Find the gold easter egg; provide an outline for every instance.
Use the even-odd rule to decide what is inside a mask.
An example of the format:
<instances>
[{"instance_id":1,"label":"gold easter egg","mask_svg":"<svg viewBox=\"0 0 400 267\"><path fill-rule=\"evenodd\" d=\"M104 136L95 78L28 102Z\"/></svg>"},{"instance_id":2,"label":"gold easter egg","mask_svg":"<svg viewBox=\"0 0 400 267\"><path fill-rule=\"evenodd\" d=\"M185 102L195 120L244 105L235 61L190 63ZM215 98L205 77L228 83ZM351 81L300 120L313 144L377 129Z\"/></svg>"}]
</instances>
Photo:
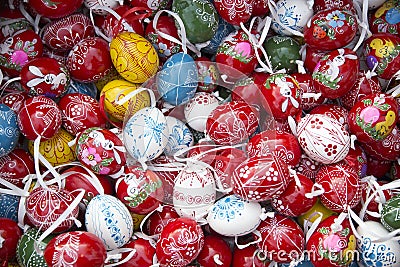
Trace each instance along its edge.
<instances>
[{"instance_id":1,"label":"gold easter egg","mask_svg":"<svg viewBox=\"0 0 400 267\"><path fill-rule=\"evenodd\" d=\"M69 147L67 143L74 139L75 137L62 128L50 139L41 141L39 147L39 151L48 162L53 166L55 166L72 162L76 160L75 147ZM34 155L34 141L28 141L28 149L31 154Z\"/></svg>"},{"instance_id":2,"label":"gold easter egg","mask_svg":"<svg viewBox=\"0 0 400 267\"><path fill-rule=\"evenodd\" d=\"M142 215L130 212L131 216L133 220L133 226L135 231L139 231L140 229L140 225L143 220L146 216L147 215Z\"/></svg>"},{"instance_id":3,"label":"gold easter egg","mask_svg":"<svg viewBox=\"0 0 400 267\"><path fill-rule=\"evenodd\" d=\"M143 83L151 77L158 71L159 59L157 52L151 43L139 34L128 32L122 32L113 39L110 44L110 54L114 66L121 76L128 81L135 83Z\"/></svg>"},{"instance_id":4,"label":"gold easter egg","mask_svg":"<svg viewBox=\"0 0 400 267\"><path fill-rule=\"evenodd\" d=\"M120 100L130 93L136 90L140 87L140 84L136 84L123 80L113 80L106 84L101 92L101 98L104 103L104 110L112 117L120 121L124 120L125 115L130 104L131 108L130 113L134 114L139 110L146 107L150 107L151 102L150 97L148 92L146 91L141 92L135 95L123 104L117 104L116 101Z\"/></svg>"}]
</instances>

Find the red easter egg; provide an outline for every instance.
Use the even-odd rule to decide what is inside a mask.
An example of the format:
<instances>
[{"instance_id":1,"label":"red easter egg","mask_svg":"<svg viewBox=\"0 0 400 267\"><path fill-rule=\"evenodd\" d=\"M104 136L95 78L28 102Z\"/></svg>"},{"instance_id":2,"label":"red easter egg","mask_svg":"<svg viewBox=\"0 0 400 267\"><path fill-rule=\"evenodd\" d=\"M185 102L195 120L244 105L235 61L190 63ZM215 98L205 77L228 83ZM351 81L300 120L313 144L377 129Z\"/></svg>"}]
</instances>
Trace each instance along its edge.
<instances>
[{"instance_id":1,"label":"red easter egg","mask_svg":"<svg viewBox=\"0 0 400 267\"><path fill-rule=\"evenodd\" d=\"M85 94L77 93L72 93L64 96L60 99L58 104L60 109L62 113L62 124L66 131L70 133L75 136L84 130L92 127L96 127L105 128L107 120L102 114L100 110L100 106L97 100Z\"/></svg>"},{"instance_id":2,"label":"red easter egg","mask_svg":"<svg viewBox=\"0 0 400 267\"><path fill-rule=\"evenodd\" d=\"M7 262L12 262L15 258L19 239L20 239L22 235L22 231L16 222L10 219L6 218L0 218L0 261L3 265L3 263L7 264Z\"/></svg>"},{"instance_id":3,"label":"red easter egg","mask_svg":"<svg viewBox=\"0 0 400 267\"><path fill-rule=\"evenodd\" d=\"M272 199L271 203L273 208L278 212L283 215L291 217L296 217L301 215L305 213L313 207L317 200L317 197L307 198L305 194L311 192L314 184L312 180L301 173L297 173L300 184L298 186L294 179L289 182L287 187L285 191L277 197Z\"/></svg>"},{"instance_id":4,"label":"red easter egg","mask_svg":"<svg viewBox=\"0 0 400 267\"><path fill-rule=\"evenodd\" d=\"M269 266L270 262L266 261L264 255L260 249L258 249L256 245L251 245L241 249L243 248L239 249L236 245L234 248L233 252L232 267L265 267Z\"/></svg>"},{"instance_id":5,"label":"red easter egg","mask_svg":"<svg viewBox=\"0 0 400 267\"><path fill-rule=\"evenodd\" d=\"M130 14L124 17L124 14L132 8L126 5L122 5L112 9L122 18L121 22L112 14L108 14L105 18L101 26L106 35L107 36L112 39L120 33L124 31L132 31L128 28L131 27L134 32L142 36L144 35L144 27L142 22L139 18L138 15ZM125 26L129 24L129 27Z\"/></svg>"},{"instance_id":6,"label":"red easter egg","mask_svg":"<svg viewBox=\"0 0 400 267\"><path fill-rule=\"evenodd\" d=\"M400 33L399 9L397 0L390 0L384 1L383 5L371 12L369 22L369 28L372 33L389 33L399 35Z\"/></svg>"},{"instance_id":7,"label":"red easter egg","mask_svg":"<svg viewBox=\"0 0 400 267\"><path fill-rule=\"evenodd\" d=\"M286 120L288 116L293 116L301 112L301 92L300 87L297 81L291 76L287 74L280 73L278 74L274 74L270 76L264 81L262 85L261 90L266 100L274 118L284 120Z\"/></svg>"},{"instance_id":8,"label":"red easter egg","mask_svg":"<svg viewBox=\"0 0 400 267\"><path fill-rule=\"evenodd\" d=\"M349 0L335 1L315 0L314 2L313 9L315 13L316 13L323 10L333 10L338 9L350 11L355 14L356 14L356 10L355 10L353 1Z\"/></svg>"},{"instance_id":9,"label":"red easter egg","mask_svg":"<svg viewBox=\"0 0 400 267\"><path fill-rule=\"evenodd\" d=\"M119 265L119 266L124 267L150 266L153 264L153 257L155 253L156 252L154 246L153 248L155 242L151 240L151 241L146 239L134 237L136 238L132 240L123 246L123 248L128 248L136 250L136 251L132 257L126 262ZM129 253L128 252L126 253L122 253L122 259L126 258L127 257Z\"/></svg>"},{"instance_id":10,"label":"red easter egg","mask_svg":"<svg viewBox=\"0 0 400 267\"><path fill-rule=\"evenodd\" d=\"M360 202L360 209L364 207L367 204L365 212L364 218L360 218L366 221L372 220L380 222L380 217L376 217L376 215L380 214L380 207L382 203L384 203L394 196L391 190L387 189L379 191L373 186L369 183L363 183L362 198ZM388 181L377 181L378 186L384 186ZM373 197L368 204L366 203L367 199Z\"/></svg>"},{"instance_id":11,"label":"red easter egg","mask_svg":"<svg viewBox=\"0 0 400 267\"><path fill-rule=\"evenodd\" d=\"M214 0L215 9L216 9L218 13L224 20L233 25L239 26L241 22L242 23L247 22L251 18L252 14L253 5L253 1L249 0L236 0L230 1L218 0Z\"/></svg>"},{"instance_id":12,"label":"red easter egg","mask_svg":"<svg viewBox=\"0 0 400 267\"><path fill-rule=\"evenodd\" d=\"M265 253L268 260L272 260L279 263L287 263L300 258L305 246L305 239L303 231L299 225L292 219L288 217L279 214L275 214L273 218L268 218L261 222L257 229L260 232L262 241L256 245Z\"/></svg>"},{"instance_id":13,"label":"red easter egg","mask_svg":"<svg viewBox=\"0 0 400 267\"><path fill-rule=\"evenodd\" d=\"M312 84L312 75L308 73L294 73L290 75L298 82L301 91L302 99L301 104L301 108L304 110L309 110L320 105L325 102L326 98L321 96L317 97L316 95L320 92L314 88ZM307 97L306 97L308 93L314 94L314 95Z\"/></svg>"},{"instance_id":14,"label":"red easter egg","mask_svg":"<svg viewBox=\"0 0 400 267\"><path fill-rule=\"evenodd\" d=\"M225 74L229 78L236 78L241 77L238 75L247 75L251 74L254 70L258 63L257 59L255 55L255 51L251 43L247 34L243 30L239 30L233 32L223 39L218 48L215 57L215 63L221 63L221 65L227 65L233 69L232 71L219 68L224 66L218 66L219 72Z\"/></svg>"},{"instance_id":15,"label":"red easter egg","mask_svg":"<svg viewBox=\"0 0 400 267\"><path fill-rule=\"evenodd\" d=\"M263 17L264 15L269 13L269 9L268 0L253 0L252 3L252 16L258 16Z\"/></svg>"},{"instance_id":16,"label":"red easter egg","mask_svg":"<svg viewBox=\"0 0 400 267\"><path fill-rule=\"evenodd\" d=\"M370 175L372 175L378 178L383 178L390 170L392 163L392 161L384 160L379 160L372 157L369 157L367 163L367 176Z\"/></svg>"},{"instance_id":17,"label":"red easter egg","mask_svg":"<svg viewBox=\"0 0 400 267\"><path fill-rule=\"evenodd\" d=\"M315 182L321 185L324 191L320 198L323 205L333 211L340 212L346 212L348 208L353 208L358 204L361 198L361 185L360 178L356 170L348 165L343 163L335 163L337 164L326 165L321 168L318 173Z\"/></svg>"},{"instance_id":18,"label":"red easter egg","mask_svg":"<svg viewBox=\"0 0 400 267\"><path fill-rule=\"evenodd\" d=\"M344 95L352 88L356 81L359 70L359 61L356 53L347 48L341 48L328 53L319 61L312 74L313 80L313 87L318 91L322 93L322 96L331 99L335 99Z\"/></svg>"},{"instance_id":19,"label":"red easter egg","mask_svg":"<svg viewBox=\"0 0 400 267\"><path fill-rule=\"evenodd\" d=\"M47 244L43 254L43 256L48 266L65 266L67 265L71 267L88 266L104 266L105 260L106 262L107 252L105 246L101 239L95 235L89 232L79 231L73 231L58 235Z\"/></svg>"},{"instance_id":20,"label":"red easter egg","mask_svg":"<svg viewBox=\"0 0 400 267\"><path fill-rule=\"evenodd\" d=\"M233 193L241 197L242 199L252 201L264 201L278 196L284 192L291 178L289 178L289 169L287 164L280 158L271 154L261 157L253 157L249 158L240 164L235 170L232 177L233 183Z\"/></svg>"},{"instance_id":21,"label":"red easter egg","mask_svg":"<svg viewBox=\"0 0 400 267\"><path fill-rule=\"evenodd\" d=\"M25 92L12 92L14 93L9 93L4 96L0 99L0 103L4 104L11 108L16 114L18 114L23 103L28 97L28 94Z\"/></svg>"},{"instance_id":22,"label":"red easter egg","mask_svg":"<svg viewBox=\"0 0 400 267\"><path fill-rule=\"evenodd\" d=\"M33 157L25 149L16 148L8 154L0 158L0 178L4 179L9 182L23 189L24 185L23 180L27 175L35 173Z\"/></svg>"},{"instance_id":23,"label":"red easter egg","mask_svg":"<svg viewBox=\"0 0 400 267\"><path fill-rule=\"evenodd\" d=\"M368 77L366 73L361 70L358 74L356 82L350 90L340 98L343 107L349 110L362 98L370 94L375 94L381 92L382 89L376 76L372 77L373 78Z\"/></svg>"},{"instance_id":24,"label":"red easter egg","mask_svg":"<svg viewBox=\"0 0 400 267\"><path fill-rule=\"evenodd\" d=\"M365 40L364 45L364 49L363 54L364 54L367 65L370 70L374 70L380 78L385 79L390 79L400 68L400 36L394 35L387 33L376 33L371 36Z\"/></svg>"},{"instance_id":25,"label":"red easter egg","mask_svg":"<svg viewBox=\"0 0 400 267\"><path fill-rule=\"evenodd\" d=\"M349 112L348 120L349 122L349 131L356 136L358 141L364 143L380 141L385 139L393 130L398 120L398 105L395 99L389 95L381 93L367 95L360 100L353 106Z\"/></svg>"},{"instance_id":26,"label":"red easter egg","mask_svg":"<svg viewBox=\"0 0 400 267\"><path fill-rule=\"evenodd\" d=\"M29 140L34 140L38 137L41 137L43 139L49 139L54 136L61 126L62 117L61 112L59 108L55 102L51 99L47 97L39 95L29 98L25 100L18 114L17 119L18 125L22 134Z\"/></svg>"},{"instance_id":27,"label":"red easter egg","mask_svg":"<svg viewBox=\"0 0 400 267\"><path fill-rule=\"evenodd\" d=\"M180 217L173 207L172 206L164 205L166 206L162 206L162 210L161 211L157 210L153 213L150 215L145 224L145 228L147 233L152 236L160 234L167 224L175 219Z\"/></svg>"},{"instance_id":28,"label":"red easter egg","mask_svg":"<svg viewBox=\"0 0 400 267\"><path fill-rule=\"evenodd\" d=\"M161 61L165 61L167 59L172 55L183 51L180 45L173 42L160 36L155 29L152 22L146 27L145 36L153 45L155 47ZM158 31L171 36L175 38L179 39L178 32L174 19L171 17L162 15L158 19L156 27Z\"/></svg>"},{"instance_id":29,"label":"red easter egg","mask_svg":"<svg viewBox=\"0 0 400 267\"><path fill-rule=\"evenodd\" d=\"M151 9L153 11L153 15L158 11L163 9L167 9L170 10L172 0L155 0L151 1L145 0L128 0L133 7L143 7Z\"/></svg>"},{"instance_id":30,"label":"red easter egg","mask_svg":"<svg viewBox=\"0 0 400 267\"><path fill-rule=\"evenodd\" d=\"M110 72L112 68L112 63L110 53L109 44L103 39L99 37L90 37L85 39L84 39L74 46L68 55L66 64L72 78L78 81L83 82L95 82L106 76Z\"/></svg>"},{"instance_id":31,"label":"red easter egg","mask_svg":"<svg viewBox=\"0 0 400 267\"><path fill-rule=\"evenodd\" d=\"M190 263L198 256L204 244L204 235L202 230L198 223L192 219L188 218L177 218L166 225L162 231L156 245L156 253L158 261L162 265L181 267L187 266Z\"/></svg>"},{"instance_id":32,"label":"red easter egg","mask_svg":"<svg viewBox=\"0 0 400 267\"><path fill-rule=\"evenodd\" d=\"M13 77L18 76L21 69L27 62L35 58L42 56L43 52L43 46L42 41L39 35L32 30L28 29L23 31L17 31L16 33L2 41L0 44L0 68L8 74L8 75Z\"/></svg>"},{"instance_id":33,"label":"red easter egg","mask_svg":"<svg viewBox=\"0 0 400 267\"><path fill-rule=\"evenodd\" d=\"M340 9L321 10L317 13L309 20L304 28L304 40L308 46L312 47L312 48L324 51L329 51L344 47L350 43L355 37L358 27L357 20L354 14L348 11Z\"/></svg>"},{"instance_id":34,"label":"red easter egg","mask_svg":"<svg viewBox=\"0 0 400 267\"><path fill-rule=\"evenodd\" d=\"M80 189L84 189L85 193L82 202L87 206L91 199L97 195L99 195L102 191L106 194L113 194L113 189L111 184L108 179L100 175L91 175L81 166L74 166L69 168L62 172L62 176L65 177L65 184L64 189L70 191L75 197L80 193L75 190Z\"/></svg>"},{"instance_id":35,"label":"red easter egg","mask_svg":"<svg viewBox=\"0 0 400 267\"><path fill-rule=\"evenodd\" d=\"M203 248L197 258L197 262L202 266L207 267L219 266L224 267L230 267L232 260L232 253L230 248L228 244L221 238L216 236L210 235L204 237L204 244Z\"/></svg>"},{"instance_id":36,"label":"red easter egg","mask_svg":"<svg viewBox=\"0 0 400 267\"><path fill-rule=\"evenodd\" d=\"M366 143L362 143L361 145L366 153L370 156L377 159L381 160L385 160L394 161L400 158L400 130L396 125L391 132L385 139L378 141L374 141Z\"/></svg>"},{"instance_id":37,"label":"red easter egg","mask_svg":"<svg viewBox=\"0 0 400 267\"><path fill-rule=\"evenodd\" d=\"M70 78L69 73L65 66L55 59L46 57L39 57L41 58L36 58L28 62L21 70L20 74L21 80L21 84L28 93L33 96L39 95L43 95L50 98L54 99L59 97L65 94L69 86L70 82Z\"/></svg>"},{"instance_id":38,"label":"red easter egg","mask_svg":"<svg viewBox=\"0 0 400 267\"><path fill-rule=\"evenodd\" d=\"M73 48L77 43L86 38L90 37L94 37L95 34L93 25L88 17L79 13L75 13L77 14L72 14L51 22L45 25L42 30L42 37L44 44L48 46L52 50L65 52Z\"/></svg>"},{"instance_id":39,"label":"red easter egg","mask_svg":"<svg viewBox=\"0 0 400 267\"><path fill-rule=\"evenodd\" d=\"M211 112L206 123L206 132L215 143L222 145L233 145L238 144L248 139L255 131L259 122L259 115L258 111L247 104L243 102L234 101L226 103L220 105Z\"/></svg>"},{"instance_id":40,"label":"red easter egg","mask_svg":"<svg viewBox=\"0 0 400 267\"><path fill-rule=\"evenodd\" d=\"M61 18L73 13L80 8L83 2L83 0L79 0L59 1L57 2L55 1L30 0L29 2L29 6L34 9L35 12L42 16L53 19L56 18Z\"/></svg>"},{"instance_id":41,"label":"red easter egg","mask_svg":"<svg viewBox=\"0 0 400 267\"><path fill-rule=\"evenodd\" d=\"M157 208L162 200L163 200L164 194L162 186L163 184L161 179L151 170L144 170L140 167L127 167L124 169L124 173L117 181L115 187L117 196L128 208L132 212L138 214L147 214Z\"/></svg>"},{"instance_id":42,"label":"red easter egg","mask_svg":"<svg viewBox=\"0 0 400 267\"><path fill-rule=\"evenodd\" d=\"M314 181L317 176L317 174L320 169L323 165L323 164L311 158L304 153L301 156L299 164L295 166L295 168L297 172L302 174Z\"/></svg>"},{"instance_id":43,"label":"red easter egg","mask_svg":"<svg viewBox=\"0 0 400 267\"><path fill-rule=\"evenodd\" d=\"M344 126L347 128L348 122L348 111L344 108L338 105L334 104L322 104L312 109L309 113L310 114L320 114L325 115L339 122Z\"/></svg>"},{"instance_id":44,"label":"red easter egg","mask_svg":"<svg viewBox=\"0 0 400 267\"><path fill-rule=\"evenodd\" d=\"M75 198L70 192L53 186L47 189L39 187L31 191L25 202L26 213L27 217L32 224L43 231L47 230L66 210L71 204ZM75 207L67 216L65 220L57 227L53 231L54 233L58 233L66 231L72 227L74 223L74 219L78 217L79 208Z\"/></svg>"},{"instance_id":45,"label":"red easter egg","mask_svg":"<svg viewBox=\"0 0 400 267\"><path fill-rule=\"evenodd\" d=\"M126 163L125 153L125 148L122 142L117 135L109 130L96 127L86 129L77 136L76 152L78 160L86 167L97 174L111 175L117 173Z\"/></svg>"},{"instance_id":46,"label":"red easter egg","mask_svg":"<svg viewBox=\"0 0 400 267\"><path fill-rule=\"evenodd\" d=\"M335 215L331 215L320 223L318 227L308 240L306 248L311 255L310 260L315 267L327 267L325 266L336 267L349 266L353 260L353 256L356 255L356 239L353 233L348 219L346 219L336 227L335 221L339 217Z\"/></svg>"},{"instance_id":47,"label":"red easter egg","mask_svg":"<svg viewBox=\"0 0 400 267\"><path fill-rule=\"evenodd\" d=\"M232 187L232 177L233 173L239 164L245 161L248 157L245 151L235 148L229 148L220 152L215 155L213 164L212 165L221 183L223 188L227 189Z\"/></svg>"},{"instance_id":48,"label":"red easter egg","mask_svg":"<svg viewBox=\"0 0 400 267\"><path fill-rule=\"evenodd\" d=\"M356 143L354 149L350 149L349 152L343 161L346 164L354 168L358 173L360 178L362 178L366 176L367 168L367 161L368 161L366 153L364 151L361 146Z\"/></svg>"},{"instance_id":49,"label":"red easter egg","mask_svg":"<svg viewBox=\"0 0 400 267\"><path fill-rule=\"evenodd\" d=\"M292 134L286 132L280 131L268 130L257 134L252 137L249 141L247 145L247 152L249 157L260 157L267 156L272 153L275 156L280 158L289 165L294 166L298 164L302 153L301 148L298 142L296 137Z\"/></svg>"},{"instance_id":50,"label":"red easter egg","mask_svg":"<svg viewBox=\"0 0 400 267\"><path fill-rule=\"evenodd\" d=\"M155 159L149 164L149 168L153 170L158 176L162 180L164 193L164 203L172 203L173 195L173 191L174 181L180 170L183 168L181 163L178 162L172 157L162 155ZM168 168L162 168L166 166Z\"/></svg>"},{"instance_id":51,"label":"red easter egg","mask_svg":"<svg viewBox=\"0 0 400 267\"><path fill-rule=\"evenodd\" d=\"M305 48L305 53L304 66L306 70L310 73L312 73L320 60L321 59L325 56L326 52L318 50L318 48L315 48L308 46L306 43Z\"/></svg>"},{"instance_id":52,"label":"red easter egg","mask_svg":"<svg viewBox=\"0 0 400 267\"><path fill-rule=\"evenodd\" d=\"M10 8L6 7L2 8L0 12L0 17L2 21L6 21L6 23L2 25L0 25L0 40L3 40L11 36L15 33L22 30L26 29L30 29L33 27L32 26L20 11L17 7L17 9L13 8L13 10L10 5ZM19 3L15 6L19 7Z\"/></svg>"}]
</instances>

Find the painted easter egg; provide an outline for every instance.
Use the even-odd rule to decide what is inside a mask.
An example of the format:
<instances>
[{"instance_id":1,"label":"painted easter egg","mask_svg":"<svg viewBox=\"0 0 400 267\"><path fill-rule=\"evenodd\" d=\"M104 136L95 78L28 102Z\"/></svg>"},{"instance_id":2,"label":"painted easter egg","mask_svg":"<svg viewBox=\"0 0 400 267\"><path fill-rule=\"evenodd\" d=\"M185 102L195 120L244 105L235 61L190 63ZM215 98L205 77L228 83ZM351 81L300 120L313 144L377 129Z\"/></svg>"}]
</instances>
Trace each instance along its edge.
<instances>
[{"instance_id":1,"label":"painted easter egg","mask_svg":"<svg viewBox=\"0 0 400 267\"><path fill-rule=\"evenodd\" d=\"M219 104L218 99L212 94L204 92L200 92L195 94L195 96L191 99L189 101L185 106L184 111L185 118L189 126L197 131L204 132L206 128L207 119L210 114Z\"/></svg>"},{"instance_id":2,"label":"painted easter egg","mask_svg":"<svg viewBox=\"0 0 400 267\"><path fill-rule=\"evenodd\" d=\"M97 174L116 174L126 163L125 153L125 148L122 142L117 135L109 130L96 127L86 129L77 136L76 150L76 154L79 161L85 166Z\"/></svg>"},{"instance_id":3,"label":"painted easter egg","mask_svg":"<svg viewBox=\"0 0 400 267\"><path fill-rule=\"evenodd\" d=\"M241 22L242 23L246 22L251 18L253 6L252 1L248 0L241 1L239 0L229 1L217 0L213 2L218 13L224 20L233 25L239 26Z\"/></svg>"},{"instance_id":4,"label":"painted easter egg","mask_svg":"<svg viewBox=\"0 0 400 267\"><path fill-rule=\"evenodd\" d=\"M159 63L159 58L156 51L150 42L143 37L135 33L128 32L124 32L117 35L110 43L110 53L113 65L121 76L128 81L134 83L143 83L151 77L157 72Z\"/></svg>"},{"instance_id":5,"label":"painted easter egg","mask_svg":"<svg viewBox=\"0 0 400 267\"><path fill-rule=\"evenodd\" d=\"M42 140L39 145L39 152L51 165L55 166L59 165L73 162L77 159L74 147L69 147L68 143L74 140L74 136L72 135L62 128L60 128L58 132L51 138L46 140ZM30 140L28 142L28 149L31 154L34 155L34 141Z\"/></svg>"},{"instance_id":6,"label":"painted easter egg","mask_svg":"<svg viewBox=\"0 0 400 267\"><path fill-rule=\"evenodd\" d=\"M17 116L15 112L9 107L4 104L0 104L0 129L1 127L0 136L0 158L10 153L17 146L20 132L19 127L17 123Z\"/></svg>"},{"instance_id":7,"label":"painted easter egg","mask_svg":"<svg viewBox=\"0 0 400 267\"><path fill-rule=\"evenodd\" d=\"M171 116L166 117L167 126L169 133L168 137L168 141L164 151L165 155L172 156L183 149L187 149L187 148L192 146L194 142L194 139L192 134L188 127L181 121Z\"/></svg>"},{"instance_id":8,"label":"painted easter egg","mask_svg":"<svg viewBox=\"0 0 400 267\"><path fill-rule=\"evenodd\" d=\"M60 1L60 2L51 1L31 0L29 2L29 6L35 11L42 16L52 19L57 18L61 18L73 13L77 10L79 9L83 2L83 0Z\"/></svg>"},{"instance_id":9,"label":"painted easter egg","mask_svg":"<svg viewBox=\"0 0 400 267\"><path fill-rule=\"evenodd\" d=\"M62 120L62 115L60 110L57 104L51 99L47 97L43 96L35 96L25 100L21 108L17 118L18 125L21 132L26 138L30 140L34 140L38 137L41 137L43 139L49 139L54 136L61 126Z\"/></svg>"},{"instance_id":10,"label":"painted easter egg","mask_svg":"<svg viewBox=\"0 0 400 267\"><path fill-rule=\"evenodd\" d=\"M71 205L75 198L69 191L52 186L46 189L41 187L39 187L31 191L25 202L26 215L30 222L36 227L44 231L50 228L54 223ZM63 232L69 229L73 226L74 222L78 215L79 209L77 206L69 212L65 218L53 231L53 233L58 233Z\"/></svg>"},{"instance_id":11,"label":"painted easter egg","mask_svg":"<svg viewBox=\"0 0 400 267\"><path fill-rule=\"evenodd\" d=\"M129 241L133 233L133 221L128 209L120 200L113 196L109 195L96 195L89 203L86 210L85 219L85 223L87 231L94 234L102 240L107 250L111 250L122 247L124 245Z\"/></svg>"},{"instance_id":12,"label":"painted easter egg","mask_svg":"<svg viewBox=\"0 0 400 267\"><path fill-rule=\"evenodd\" d=\"M88 37L94 37L94 28L89 18L82 14L76 13L53 21L45 25L42 30L42 39L44 43L50 48L57 51L67 51L71 49L80 41Z\"/></svg>"},{"instance_id":13,"label":"painted easter egg","mask_svg":"<svg viewBox=\"0 0 400 267\"><path fill-rule=\"evenodd\" d=\"M187 102L195 95L198 84L198 80L197 67L195 62L191 56L182 52L173 55L165 62L157 77L157 89L163 99L170 104L176 106Z\"/></svg>"},{"instance_id":14,"label":"painted easter egg","mask_svg":"<svg viewBox=\"0 0 400 267\"><path fill-rule=\"evenodd\" d=\"M143 108L134 114L126 123L123 129L123 139L127 152L135 159L141 163L155 159L162 154L168 142L169 130L168 130L166 118L160 110L156 108Z\"/></svg>"},{"instance_id":15,"label":"painted easter egg","mask_svg":"<svg viewBox=\"0 0 400 267\"><path fill-rule=\"evenodd\" d=\"M389 95L381 93L374 94L371 94L366 96L357 102L350 110L348 119L349 123L349 131L356 136L358 141L364 143L384 140L393 130L398 120L398 105L395 99Z\"/></svg>"},{"instance_id":16,"label":"painted easter egg","mask_svg":"<svg viewBox=\"0 0 400 267\"><path fill-rule=\"evenodd\" d=\"M252 232L257 228L261 221L260 215L262 214L262 210L261 206L258 202L243 200L235 195L228 195L216 201L208 213L207 218L209 225L214 231L224 236L241 236Z\"/></svg>"}]
</instances>

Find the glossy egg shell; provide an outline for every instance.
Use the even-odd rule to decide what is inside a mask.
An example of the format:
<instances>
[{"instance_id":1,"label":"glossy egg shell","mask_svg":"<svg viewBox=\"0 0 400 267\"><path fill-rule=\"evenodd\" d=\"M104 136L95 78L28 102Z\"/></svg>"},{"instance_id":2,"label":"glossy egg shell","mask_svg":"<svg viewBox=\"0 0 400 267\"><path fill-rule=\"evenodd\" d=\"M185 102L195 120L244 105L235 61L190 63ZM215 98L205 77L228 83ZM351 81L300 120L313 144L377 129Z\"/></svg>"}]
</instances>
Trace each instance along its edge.
<instances>
[{"instance_id":1,"label":"glossy egg shell","mask_svg":"<svg viewBox=\"0 0 400 267\"><path fill-rule=\"evenodd\" d=\"M89 37L82 40L73 47L70 51L68 55L66 65L69 71L72 78L81 82L94 82L99 80L107 75L111 71L112 65L110 54L109 44L103 39L99 37Z\"/></svg>"},{"instance_id":2,"label":"glossy egg shell","mask_svg":"<svg viewBox=\"0 0 400 267\"><path fill-rule=\"evenodd\" d=\"M43 139L49 139L54 136L61 126L62 118L61 112L57 104L51 99L47 97L43 96L35 96L25 100L21 108L17 118L18 125L22 134L29 140L34 140L39 136Z\"/></svg>"},{"instance_id":3,"label":"glossy egg shell","mask_svg":"<svg viewBox=\"0 0 400 267\"><path fill-rule=\"evenodd\" d=\"M73 13L74 12L82 5L83 1L84 0L79 0L63 1L57 2L49 1L33 0L29 2L29 6L34 9L37 13L45 17L47 17L51 19L57 18L61 18Z\"/></svg>"},{"instance_id":4,"label":"glossy egg shell","mask_svg":"<svg viewBox=\"0 0 400 267\"><path fill-rule=\"evenodd\" d=\"M71 49L80 41L88 37L94 37L94 28L88 17L82 14L76 13L53 21L45 25L43 29L43 33L42 38L44 43L50 48L54 50L61 51L67 51Z\"/></svg>"},{"instance_id":5,"label":"glossy egg shell","mask_svg":"<svg viewBox=\"0 0 400 267\"><path fill-rule=\"evenodd\" d=\"M85 223L87 231L94 234L101 239L107 250L115 249L121 247L127 243L133 234L133 220L128 210L122 202L115 197L108 195L96 195L89 203L86 210L85 219Z\"/></svg>"}]
</instances>

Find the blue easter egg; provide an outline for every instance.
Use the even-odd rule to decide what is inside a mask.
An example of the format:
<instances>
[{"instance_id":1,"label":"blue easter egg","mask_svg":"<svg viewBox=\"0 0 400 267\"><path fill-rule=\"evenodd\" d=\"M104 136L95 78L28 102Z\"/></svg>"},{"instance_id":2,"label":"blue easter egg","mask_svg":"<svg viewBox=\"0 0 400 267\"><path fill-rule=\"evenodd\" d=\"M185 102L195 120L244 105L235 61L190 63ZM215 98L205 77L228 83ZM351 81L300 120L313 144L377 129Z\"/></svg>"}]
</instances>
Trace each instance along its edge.
<instances>
[{"instance_id":1,"label":"blue easter egg","mask_svg":"<svg viewBox=\"0 0 400 267\"><path fill-rule=\"evenodd\" d=\"M14 111L9 107L3 104L0 104L0 157L4 156L11 152L16 146L18 141L20 131L17 122L17 117Z\"/></svg>"},{"instance_id":2,"label":"blue easter egg","mask_svg":"<svg viewBox=\"0 0 400 267\"><path fill-rule=\"evenodd\" d=\"M95 99L96 99L98 90L94 83L82 83L71 79L71 81L66 93L65 94L75 93L79 93L87 95Z\"/></svg>"},{"instance_id":3,"label":"blue easter egg","mask_svg":"<svg viewBox=\"0 0 400 267\"><path fill-rule=\"evenodd\" d=\"M162 98L170 104L176 106L188 102L195 94L198 84L198 76L196 63L190 55L183 53L178 53L171 56L164 64L162 69L159 73L157 79L157 88Z\"/></svg>"},{"instance_id":4,"label":"blue easter egg","mask_svg":"<svg viewBox=\"0 0 400 267\"><path fill-rule=\"evenodd\" d=\"M208 45L202 49L202 52L209 54L216 54L217 50L223 39L235 30L234 26L230 24L223 19L219 17L219 22L217 30L215 34Z\"/></svg>"},{"instance_id":5,"label":"blue easter egg","mask_svg":"<svg viewBox=\"0 0 400 267\"><path fill-rule=\"evenodd\" d=\"M20 197L18 196L2 193L0 193L0 218L7 218L12 220L18 222L18 209Z\"/></svg>"}]
</instances>

